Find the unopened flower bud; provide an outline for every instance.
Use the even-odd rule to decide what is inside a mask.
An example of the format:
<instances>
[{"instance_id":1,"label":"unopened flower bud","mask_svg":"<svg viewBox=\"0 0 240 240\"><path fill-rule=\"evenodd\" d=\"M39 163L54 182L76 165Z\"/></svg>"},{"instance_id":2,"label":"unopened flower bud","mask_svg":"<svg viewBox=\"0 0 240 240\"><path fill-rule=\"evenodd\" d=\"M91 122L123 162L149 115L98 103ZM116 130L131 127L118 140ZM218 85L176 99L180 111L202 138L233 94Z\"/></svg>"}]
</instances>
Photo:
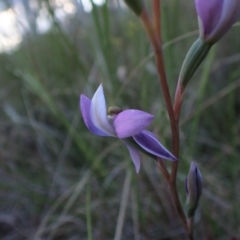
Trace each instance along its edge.
<instances>
[{"instance_id":1,"label":"unopened flower bud","mask_svg":"<svg viewBox=\"0 0 240 240\"><path fill-rule=\"evenodd\" d=\"M185 89L188 83L199 66L203 60L204 60L208 53L212 45L212 44L205 42L200 38L196 41L195 41L189 50L185 58L180 72L179 79L181 86Z\"/></svg>"},{"instance_id":2,"label":"unopened flower bud","mask_svg":"<svg viewBox=\"0 0 240 240\"><path fill-rule=\"evenodd\" d=\"M140 15L142 12L144 7L143 6L142 0L124 0L124 1L133 12L138 16L140 16Z\"/></svg>"},{"instance_id":3,"label":"unopened flower bud","mask_svg":"<svg viewBox=\"0 0 240 240\"><path fill-rule=\"evenodd\" d=\"M181 86L184 90L195 72L201 63L207 55L212 45L218 41L232 26L240 17L240 0L195 0L196 9L198 14L200 32L200 36L198 40L193 43L186 56L182 66L179 78L179 82Z\"/></svg>"},{"instance_id":4,"label":"unopened flower bud","mask_svg":"<svg viewBox=\"0 0 240 240\"><path fill-rule=\"evenodd\" d=\"M187 195L186 206L187 214L188 218L189 218L193 217L198 206L200 197L202 192L202 176L198 168L194 162L192 162L190 168L188 175L185 182L185 188Z\"/></svg>"},{"instance_id":5,"label":"unopened flower bud","mask_svg":"<svg viewBox=\"0 0 240 240\"><path fill-rule=\"evenodd\" d=\"M240 0L195 0L196 9L199 17L200 37L205 41L213 44L219 40L232 26L236 22L240 16Z\"/></svg>"}]
</instances>

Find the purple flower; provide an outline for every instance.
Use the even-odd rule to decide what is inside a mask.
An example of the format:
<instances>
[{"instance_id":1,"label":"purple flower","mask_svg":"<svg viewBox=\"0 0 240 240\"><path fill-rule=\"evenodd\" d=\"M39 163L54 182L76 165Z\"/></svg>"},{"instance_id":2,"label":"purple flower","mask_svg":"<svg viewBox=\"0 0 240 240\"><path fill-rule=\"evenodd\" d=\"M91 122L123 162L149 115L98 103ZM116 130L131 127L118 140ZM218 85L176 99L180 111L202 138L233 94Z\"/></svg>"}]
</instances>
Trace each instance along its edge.
<instances>
[{"instance_id":1,"label":"purple flower","mask_svg":"<svg viewBox=\"0 0 240 240\"><path fill-rule=\"evenodd\" d=\"M128 149L133 162L135 166L136 172L138 172L140 168L140 156L139 151L140 151L155 159L158 157L170 160L177 160L156 138L154 134L144 129L150 124L154 117L154 116L148 113L139 110L131 109L126 110L122 111L122 110L116 107L110 107L107 114L106 104L103 90L102 83L95 93L91 101L86 95L80 95L80 107L84 122L90 131L97 135L101 136L105 136L116 137L120 139L124 142Z\"/></svg>"},{"instance_id":2,"label":"purple flower","mask_svg":"<svg viewBox=\"0 0 240 240\"><path fill-rule=\"evenodd\" d=\"M240 0L195 0L196 9L199 16L200 34L202 38L206 41L213 43L217 42L231 27L237 20L240 16Z\"/></svg>"},{"instance_id":3,"label":"purple flower","mask_svg":"<svg viewBox=\"0 0 240 240\"><path fill-rule=\"evenodd\" d=\"M187 206L187 213L188 217L192 217L194 214L196 209L197 209L200 197L202 193L202 176L197 166L194 162L191 162L191 164L189 172L187 177L185 181L185 188L187 195L186 208Z\"/></svg>"}]
</instances>

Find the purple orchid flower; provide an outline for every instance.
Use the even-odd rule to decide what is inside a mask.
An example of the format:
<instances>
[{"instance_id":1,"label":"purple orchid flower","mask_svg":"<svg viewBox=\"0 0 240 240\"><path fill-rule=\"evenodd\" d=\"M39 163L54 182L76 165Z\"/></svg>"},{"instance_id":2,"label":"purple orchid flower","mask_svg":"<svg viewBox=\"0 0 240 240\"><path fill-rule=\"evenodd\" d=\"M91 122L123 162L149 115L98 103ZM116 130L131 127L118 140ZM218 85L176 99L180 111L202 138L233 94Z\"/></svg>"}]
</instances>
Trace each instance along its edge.
<instances>
[{"instance_id":1,"label":"purple orchid flower","mask_svg":"<svg viewBox=\"0 0 240 240\"><path fill-rule=\"evenodd\" d=\"M199 16L199 23L201 32L200 34L202 38L206 41L213 43L217 42L231 27L237 20L240 16L240 0L195 0L196 9Z\"/></svg>"},{"instance_id":2,"label":"purple orchid flower","mask_svg":"<svg viewBox=\"0 0 240 240\"><path fill-rule=\"evenodd\" d=\"M175 156L170 153L156 138L154 134L144 129L150 124L154 117L154 116L148 113L139 110L131 109L126 110L122 111L120 108L114 107L110 107L107 115L106 104L102 84L101 84L95 93L91 101L86 95L80 95L80 107L83 118L85 124L91 132L97 135L102 136L116 137L120 139L124 142L128 149L133 162L135 166L136 172L139 172L140 166L140 156L139 151L140 151L155 159L158 157L174 161L177 160Z\"/></svg>"}]
</instances>

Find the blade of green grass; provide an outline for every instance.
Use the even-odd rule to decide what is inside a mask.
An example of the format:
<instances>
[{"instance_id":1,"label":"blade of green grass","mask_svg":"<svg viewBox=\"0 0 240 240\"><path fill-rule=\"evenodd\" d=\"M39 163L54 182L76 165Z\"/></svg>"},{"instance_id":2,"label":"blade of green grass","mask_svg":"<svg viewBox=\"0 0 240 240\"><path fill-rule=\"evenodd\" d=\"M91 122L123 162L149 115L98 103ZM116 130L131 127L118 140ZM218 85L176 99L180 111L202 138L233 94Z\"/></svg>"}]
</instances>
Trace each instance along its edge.
<instances>
[{"instance_id":1,"label":"blade of green grass","mask_svg":"<svg viewBox=\"0 0 240 240\"><path fill-rule=\"evenodd\" d=\"M131 170L127 170L126 172L126 176L124 182L122 194L120 206L119 212L117 220L116 227L115 231L114 240L121 240L123 225L124 225L124 221L127 208L127 205L131 188L131 182L132 174Z\"/></svg>"},{"instance_id":2,"label":"blade of green grass","mask_svg":"<svg viewBox=\"0 0 240 240\"><path fill-rule=\"evenodd\" d=\"M88 186L86 190L86 214L87 230L88 240L92 240L93 239L92 234L92 227L91 210L91 186L89 183Z\"/></svg>"}]
</instances>

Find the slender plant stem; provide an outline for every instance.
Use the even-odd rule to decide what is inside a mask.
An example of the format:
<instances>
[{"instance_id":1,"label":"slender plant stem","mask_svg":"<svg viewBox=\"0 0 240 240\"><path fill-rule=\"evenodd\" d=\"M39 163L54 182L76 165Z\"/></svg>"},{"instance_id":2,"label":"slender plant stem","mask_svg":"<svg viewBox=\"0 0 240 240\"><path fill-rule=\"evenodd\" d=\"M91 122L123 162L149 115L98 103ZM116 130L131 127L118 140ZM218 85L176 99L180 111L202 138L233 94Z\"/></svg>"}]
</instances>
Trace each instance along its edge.
<instances>
[{"instance_id":1,"label":"slender plant stem","mask_svg":"<svg viewBox=\"0 0 240 240\"><path fill-rule=\"evenodd\" d=\"M160 170L164 176L168 183L170 180L170 175L165 165L163 160L160 158L158 158L157 161L157 165Z\"/></svg>"},{"instance_id":2,"label":"slender plant stem","mask_svg":"<svg viewBox=\"0 0 240 240\"><path fill-rule=\"evenodd\" d=\"M145 9L143 10L140 18L145 29L147 33L151 43L153 47L156 60L158 75L159 73L160 83L166 104L170 122L172 134L172 139L173 153L177 158L179 154L179 132L178 123L175 119L174 110L172 104L171 98L167 81L165 69L161 44L162 43L158 40L162 37L157 37L154 31L154 28ZM176 180L178 165L178 161L174 161L172 164L172 170L170 178L168 182L173 200L175 204L177 211L182 222L184 228L187 233L188 231L188 226L186 218L180 202L176 186ZM159 14L159 10L156 10L156 13L154 14ZM152 3L156 4L156 0Z\"/></svg>"},{"instance_id":3,"label":"slender plant stem","mask_svg":"<svg viewBox=\"0 0 240 240\"><path fill-rule=\"evenodd\" d=\"M174 109L175 122L178 128L179 128L179 120L181 108L183 95L184 90L180 84L179 81L178 83L175 94Z\"/></svg>"},{"instance_id":4,"label":"slender plant stem","mask_svg":"<svg viewBox=\"0 0 240 240\"><path fill-rule=\"evenodd\" d=\"M188 234L189 240L194 240L193 233L194 218L192 217L193 218L188 219L188 230L189 228Z\"/></svg>"},{"instance_id":5,"label":"slender plant stem","mask_svg":"<svg viewBox=\"0 0 240 240\"><path fill-rule=\"evenodd\" d=\"M87 228L87 237L88 235L87 239L89 240L92 240L93 239L92 234L92 228L91 211L91 188L89 183L87 190L86 197L86 212Z\"/></svg>"},{"instance_id":6,"label":"slender plant stem","mask_svg":"<svg viewBox=\"0 0 240 240\"><path fill-rule=\"evenodd\" d=\"M175 95L174 108L174 113L175 125L178 131L177 147L176 145L175 149L179 155L179 118L181 109L182 101L182 92L183 92L180 84L178 84L177 87ZM175 186L176 184L177 173L178 167L178 162L173 162L172 165L171 177L171 181Z\"/></svg>"},{"instance_id":7,"label":"slender plant stem","mask_svg":"<svg viewBox=\"0 0 240 240\"><path fill-rule=\"evenodd\" d=\"M160 43L161 44L162 44L161 33L161 7L160 9L161 4L161 0L153 0L152 8L153 14L153 21L154 31L158 40Z\"/></svg>"},{"instance_id":8,"label":"slender plant stem","mask_svg":"<svg viewBox=\"0 0 240 240\"><path fill-rule=\"evenodd\" d=\"M173 148L176 148L175 150L173 149L175 156L178 152L178 148L174 147L178 145L178 131L175 124L175 120L172 103L166 76L164 64L163 55L161 45L156 36L154 32L154 30L152 24L146 11L144 10L141 15L141 19L144 27L153 46L157 65L157 70L159 75L160 81L160 83L164 97L168 113L171 126L172 134L173 136Z\"/></svg>"}]
</instances>

